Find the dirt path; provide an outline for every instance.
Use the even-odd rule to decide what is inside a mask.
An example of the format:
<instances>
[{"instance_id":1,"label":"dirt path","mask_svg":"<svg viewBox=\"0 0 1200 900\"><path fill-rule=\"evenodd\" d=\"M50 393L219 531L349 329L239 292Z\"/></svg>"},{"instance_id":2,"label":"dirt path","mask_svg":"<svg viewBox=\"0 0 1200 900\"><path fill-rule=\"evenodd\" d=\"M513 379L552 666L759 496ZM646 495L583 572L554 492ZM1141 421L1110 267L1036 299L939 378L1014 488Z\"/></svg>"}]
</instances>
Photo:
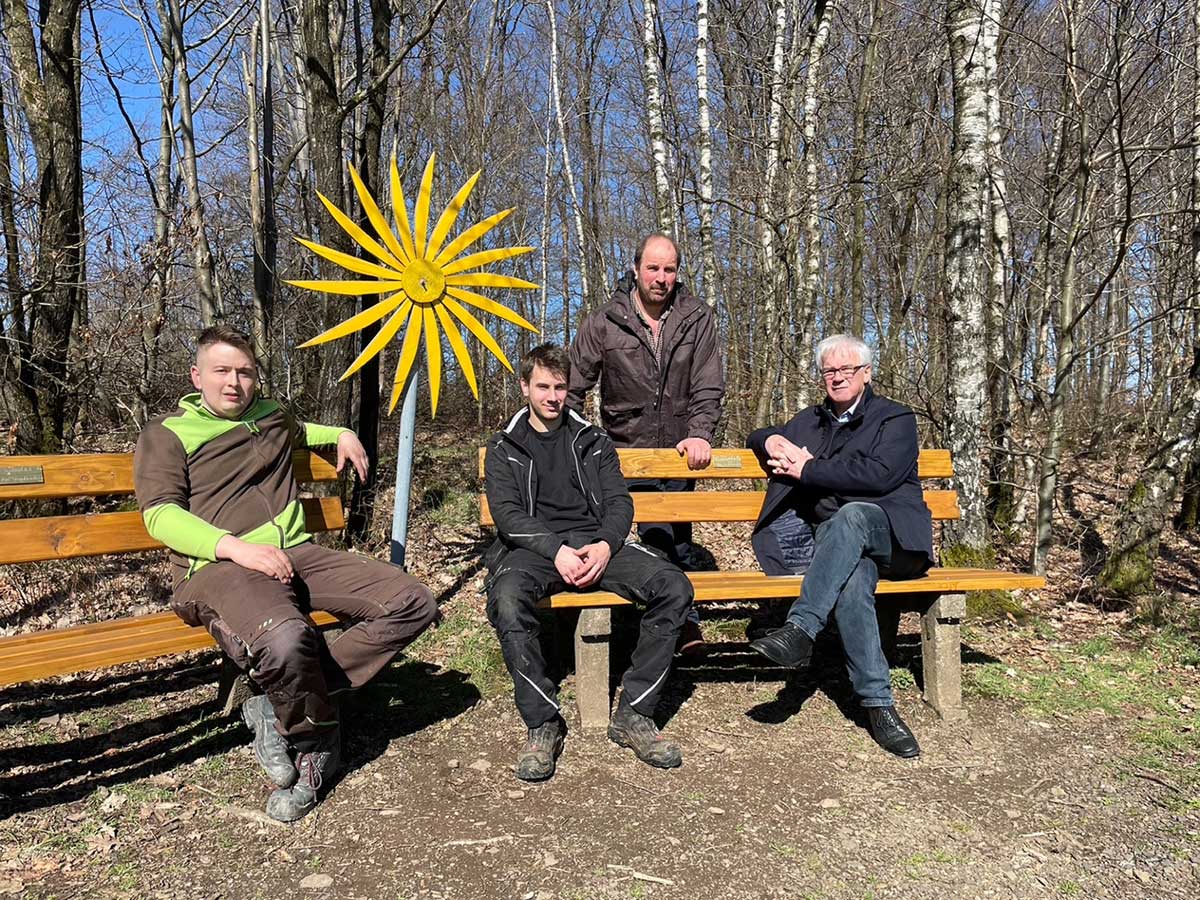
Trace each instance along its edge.
<instances>
[{"instance_id":1,"label":"dirt path","mask_svg":"<svg viewBox=\"0 0 1200 900\"><path fill-rule=\"evenodd\" d=\"M0 785L8 815L0 821L0 892L32 896L222 897L669 898L714 897L1186 897L1200 895L1200 820L1193 744L1166 755L1137 756L1135 735L1163 698L1200 696L1194 663L1162 668L1143 709L1106 714L1107 698L1045 711L1043 694L991 700L990 673L1036 689L1046 672L1012 668L994 653L1032 634L1009 628L976 648L969 670L971 719L957 726L938 723L911 684L898 690L899 703L923 743L920 761L888 758L845 713L844 687L833 660L817 684L781 682L737 641L720 642L706 661L681 667L667 692L668 730L686 749L685 766L669 773L650 769L600 736L571 731L557 777L542 786L522 785L510 771L522 728L506 695L483 699L463 673L416 662L396 666L349 715L348 770L319 811L294 828L261 816L268 788L256 774L242 726L213 717L209 664L179 662L70 695L32 691L5 705ZM1090 657L1137 672L1136 652ZM1196 725L1193 710L1172 723L1184 736ZM1058 669L1076 658L1059 648Z\"/></svg>"}]
</instances>

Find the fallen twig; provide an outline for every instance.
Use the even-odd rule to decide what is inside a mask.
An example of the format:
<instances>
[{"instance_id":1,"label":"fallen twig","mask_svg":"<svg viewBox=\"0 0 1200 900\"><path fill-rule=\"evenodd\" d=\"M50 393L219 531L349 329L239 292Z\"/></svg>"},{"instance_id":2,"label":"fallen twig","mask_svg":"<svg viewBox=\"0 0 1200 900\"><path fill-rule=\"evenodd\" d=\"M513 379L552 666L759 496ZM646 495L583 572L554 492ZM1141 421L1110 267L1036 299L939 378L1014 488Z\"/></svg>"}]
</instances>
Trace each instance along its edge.
<instances>
[{"instance_id":1,"label":"fallen twig","mask_svg":"<svg viewBox=\"0 0 1200 900\"><path fill-rule=\"evenodd\" d=\"M261 811L229 805L221 807L221 815L233 816L261 824L283 829L289 829L289 824L273 819Z\"/></svg>"},{"instance_id":2,"label":"fallen twig","mask_svg":"<svg viewBox=\"0 0 1200 900\"><path fill-rule=\"evenodd\" d=\"M735 737L747 740L753 739L753 736L739 732L733 732L709 727L704 730L709 732L725 736Z\"/></svg>"},{"instance_id":3,"label":"fallen twig","mask_svg":"<svg viewBox=\"0 0 1200 900\"><path fill-rule=\"evenodd\" d=\"M673 886L674 882L669 879L662 878L637 871L630 867L621 865L611 864L607 864L607 868L627 873L629 877L639 880L660 884Z\"/></svg>"},{"instance_id":4,"label":"fallen twig","mask_svg":"<svg viewBox=\"0 0 1200 900\"><path fill-rule=\"evenodd\" d=\"M1161 785L1177 793L1184 793L1181 789L1175 785L1151 773L1142 771L1134 771L1132 774L1138 777Z\"/></svg>"},{"instance_id":5,"label":"fallen twig","mask_svg":"<svg viewBox=\"0 0 1200 900\"><path fill-rule=\"evenodd\" d=\"M513 835L506 834L498 836L482 839L460 839L447 842L443 845L447 847L454 846L471 846L490 845L514 840Z\"/></svg>"}]
</instances>

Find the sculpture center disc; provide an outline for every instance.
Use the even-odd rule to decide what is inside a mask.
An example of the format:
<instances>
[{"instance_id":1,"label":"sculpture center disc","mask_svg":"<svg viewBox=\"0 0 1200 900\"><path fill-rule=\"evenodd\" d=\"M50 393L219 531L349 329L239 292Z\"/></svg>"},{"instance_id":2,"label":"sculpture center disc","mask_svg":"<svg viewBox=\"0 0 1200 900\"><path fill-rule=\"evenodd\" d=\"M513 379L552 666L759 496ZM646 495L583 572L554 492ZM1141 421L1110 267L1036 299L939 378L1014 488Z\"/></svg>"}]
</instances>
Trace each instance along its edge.
<instances>
[{"instance_id":1,"label":"sculpture center disc","mask_svg":"<svg viewBox=\"0 0 1200 900\"><path fill-rule=\"evenodd\" d=\"M405 269L401 279L405 293L416 303L426 305L434 303L441 297L445 289L445 277L439 268L426 259L415 259Z\"/></svg>"}]
</instances>

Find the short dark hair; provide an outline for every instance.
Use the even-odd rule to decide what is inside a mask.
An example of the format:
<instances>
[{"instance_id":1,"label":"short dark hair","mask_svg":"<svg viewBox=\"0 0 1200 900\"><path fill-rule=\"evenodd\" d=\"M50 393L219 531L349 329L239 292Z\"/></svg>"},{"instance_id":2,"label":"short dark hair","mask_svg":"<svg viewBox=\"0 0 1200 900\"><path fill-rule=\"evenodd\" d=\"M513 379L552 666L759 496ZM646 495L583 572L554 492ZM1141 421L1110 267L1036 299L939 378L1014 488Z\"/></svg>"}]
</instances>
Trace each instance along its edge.
<instances>
[{"instance_id":1,"label":"short dark hair","mask_svg":"<svg viewBox=\"0 0 1200 900\"><path fill-rule=\"evenodd\" d=\"M649 234L642 238L637 247L634 254L633 260L635 268L639 266L647 245L651 240L660 239L668 241L672 246L674 250L676 258L676 267L681 266L682 262L680 247L673 237L661 231L657 231Z\"/></svg>"},{"instance_id":2,"label":"short dark hair","mask_svg":"<svg viewBox=\"0 0 1200 900\"><path fill-rule=\"evenodd\" d=\"M534 367L539 366L569 381L571 365L569 355L566 349L552 342L548 342L540 345L527 352L520 361L520 377L522 381L528 384L532 375Z\"/></svg>"},{"instance_id":3,"label":"short dark hair","mask_svg":"<svg viewBox=\"0 0 1200 900\"><path fill-rule=\"evenodd\" d=\"M257 365L257 357L251 340L248 335L238 329L226 324L215 324L207 327L201 331L197 338L197 354L205 348L218 344L226 344L232 346L246 354Z\"/></svg>"}]
</instances>

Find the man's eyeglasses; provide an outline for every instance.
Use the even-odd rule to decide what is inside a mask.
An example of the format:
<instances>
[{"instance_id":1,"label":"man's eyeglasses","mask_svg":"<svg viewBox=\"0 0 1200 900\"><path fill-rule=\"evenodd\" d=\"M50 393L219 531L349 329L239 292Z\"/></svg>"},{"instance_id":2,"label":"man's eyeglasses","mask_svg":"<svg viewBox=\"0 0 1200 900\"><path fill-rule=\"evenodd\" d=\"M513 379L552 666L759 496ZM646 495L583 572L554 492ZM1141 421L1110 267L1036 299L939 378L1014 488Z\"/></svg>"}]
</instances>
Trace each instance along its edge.
<instances>
[{"instance_id":1,"label":"man's eyeglasses","mask_svg":"<svg viewBox=\"0 0 1200 900\"><path fill-rule=\"evenodd\" d=\"M860 365L821 369L820 372L821 378L827 381L833 379L835 375L847 380L851 378L861 370L868 367L869 363Z\"/></svg>"}]
</instances>

